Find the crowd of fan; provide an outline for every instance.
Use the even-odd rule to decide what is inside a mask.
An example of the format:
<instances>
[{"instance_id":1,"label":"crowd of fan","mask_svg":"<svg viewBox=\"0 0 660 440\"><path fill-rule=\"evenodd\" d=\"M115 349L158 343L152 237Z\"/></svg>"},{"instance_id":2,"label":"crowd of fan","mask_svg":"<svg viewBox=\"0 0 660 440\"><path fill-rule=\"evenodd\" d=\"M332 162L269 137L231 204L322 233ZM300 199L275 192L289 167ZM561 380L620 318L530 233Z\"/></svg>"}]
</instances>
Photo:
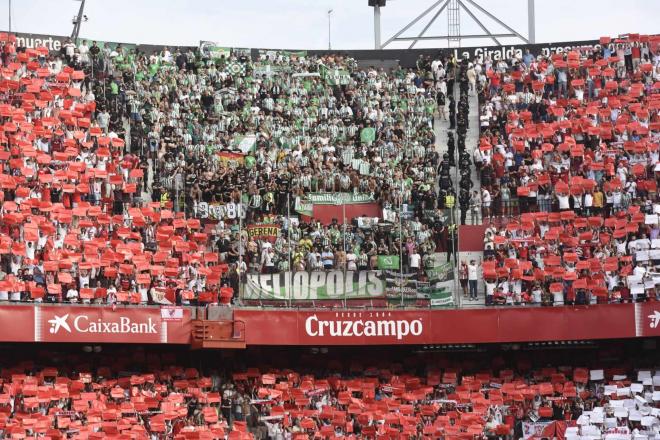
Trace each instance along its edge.
<instances>
[{"instance_id":1,"label":"crowd of fan","mask_svg":"<svg viewBox=\"0 0 660 440\"><path fill-rule=\"evenodd\" d=\"M436 190L438 159L433 128L436 109L436 86L448 73L433 76L428 60L416 70L398 68L391 72L371 68L359 69L353 59L338 55L318 57L282 52L264 54L256 61L237 53L213 59L192 51L126 55L119 49L107 57L116 82L130 112L132 137L144 143L132 145L150 157L155 167L152 199L173 200L175 209L200 217L213 206L221 241L221 255L233 250L231 263L238 263L247 272L318 270L332 268L349 270L376 269L376 255L402 255L406 268L421 270L420 263L409 264L411 259L453 250L450 223L444 214L444 200ZM360 228L349 218L322 225L313 219L293 224L288 220L309 193L317 192L366 194L394 216L385 224ZM240 244L238 225L264 222L283 225L275 244L264 241ZM398 218L403 204L410 213L400 232ZM238 144L243 139L251 140L243 148Z\"/></svg>"},{"instance_id":2,"label":"crowd of fan","mask_svg":"<svg viewBox=\"0 0 660 440\"><path fill-rule=\"evenodd\" d=\"M80 68L101 56L97 46L76 51L67 43L62 55L50 54L46 48L16 50L13 36L3 35L0 117L2 121L0 136L2 173L0 177L2 208L0 227L0 300L68 301L75 302L172 303L219 302L218 293L230 299L232 289L237 291L238 273L221 261L213 248L214 236L199 221L172 211L171 205L144 200L140 193L147 176L138 156L126 151L121 116L112 116L108 110L113 99L96 98L104 95L91 63L84 71Z\"/></svg>"},{"instance_id":3,"label":"crowd of fan","mask_svg":"<svg viewBox=\"0 0 660 440\"><path fill-rule=\"evenodd\" d=\"M3 391L0 395L0 434L5 438L49 438L224 439L393 438L557 438L576 439L586 437L597 439L616 433L621 440L658 438L660 427L660 376L656 370L627 367L609 369L566 367L533 368L529 361L519 360L515 370L507 369L502 358L494 357L492 370L456 360L411 358L405 364L362 364L355 359L349 367L336 360L328 360L323 368L312 367L318 362L302 363L297 371L268 368L256 368L211 370L205 375L196 369L176 366L175 355L146 355L139 351L132 355L102 356L99 368L91 368L85 356L72 355L66 367L56 367L57 354L44 367L41 361L22 362L2 370Z\"/></svg>"},{"instance_id":4,"label":"crowd of fan","mask_svg":"<svg viewBox=\"0 0 660 440\"><path fill-rule=\"evenodd\" d=\"M529 54L509 60L420 59L416 69L361 69L348 57L337 55L318 57L286 52L263 53L256 61L239 51L217 58L193 50L143 54L135 49L67 43L59 55L43 49L16 49L10 35L2 43L2 189L0 300L160 303L212 303L230 300L244 273L338 269L377 269L378 255L402 255L404 270L421 274L434 253L446 252L448 261L456 246L454 186L449 176L458 143L460 220L496 220L486 231L484 273L487 303L594 303L600 298L618 301L655 297L655 264L660 253L656 175L660 68L654 37L637 36L612 46L536 58ZM335 220L324 224L295 213L309 194L318 192L368 195L387 213L377 222ZM472 186L470 157L465 144L470 90L480 95L481 140L472 157L481 181L480 195ZM448 155L440 159L435 146L434 117L445 118L446 107L457 138L449 136ZM261 223L282 226L272 240L250 238L243 226ZM460 92L457 106L453 90L457 80Z\"/></svg>"},{"instance_id":5,"label":"crowd of fan","mask_svg":"<svg viewBox=\"0 0 660 440\"><path fill-rule=\"evenodd\" d=\"M479 171L481 186L480 202L485 223L490 223L485 234L483 275L486 281L486 303L491 304L517 304L532 302L548 305L569 303L584 304L606 301L637 301L657 297L660 277L655 271L660 259L658 215L660 208L657 185L660 169L658 151L660 136L660 54L657 37L631 35L626 39L611 41L604 37L601 49L587 48L550 56L533 56L527 51L523 56L506 60L482 60L479 67L484 81L480 96L481 143L474 151L473 160Z\"/></svg>"},{"instance_id":6,"label":"crowd of fan","mask_svg":"<svg viewBox=\"0 0 660 440\"><path fill-rule=\"evenodd\" d=\"M439 161L433 129L437 95L447 89L445 78L452 83L456 62L423 60L418 69L358 69L353 59L338 55L318 57L276 52L254 61L239 53L216 58L191 50L145 54L131 48L65 43L60 54L45 50L16 48L12 36L2 37L2 98L3 192L0 300L13 300L154 303L217 303L220 287L237 292L242 274L291 270L376 269L377 255L401 255L406 271L423 273L423 263L437 252L447 252L447 259L456 247L456 233L436 187ZM364 227L347 218L323 224L297 215L295 209L312 192L367 194L392 217ZM279 235L270 240L253 240L241 226L272 222L281 226ZM245 139L255 141L244 148Z\"/></svg>"}]
</instances>

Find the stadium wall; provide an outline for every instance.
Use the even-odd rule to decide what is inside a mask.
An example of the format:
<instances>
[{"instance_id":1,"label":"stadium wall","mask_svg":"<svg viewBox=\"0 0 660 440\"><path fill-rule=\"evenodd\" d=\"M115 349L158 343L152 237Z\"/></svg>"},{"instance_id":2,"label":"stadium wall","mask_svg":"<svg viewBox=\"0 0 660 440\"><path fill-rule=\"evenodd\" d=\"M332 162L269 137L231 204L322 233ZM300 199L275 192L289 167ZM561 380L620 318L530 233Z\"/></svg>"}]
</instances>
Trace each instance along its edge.
<instances>
[{"instance_id":1,"label":"stadium wall","mask_svg":"<svg viewBox=\"0 0 660 440\"><path fill-rule=\"evenodd\" d=\"M372 61L398 60L400 65L404 67L414 67L416 62L420 55L432 57L452 51L458 57L465 57L472 58L486 55L490 55L492 59L497 60L523 54L527 48L533 55L550 55L554 53L568 52L577 48L600 48L599 40L583 40L581 41L553 42L538 44L527 44L496 46L488 46L468 47L452 49L442 48L416 49L357 50L305 50L307 54L318 55L343 53L351 56L357 60ZM17 38L17 46L31 48L43 45L53 51L59 51L68 38L67 36L60 36L44 34L24 33L14 33ZM150 53L162 50L166 45L120 43L127 48L137 48L142 52ZM260 51L269 51L274 49L250 49L253 60L257 58ZM197 48L192 46L182 46L168 45L168 47L179 47L183 49L192 49ZM102 42L114 48L119 42Z\"/></svg>"},{"instance_id":2,"label":"stadium wall","mask_svg":"<svg viewBox=\"0 0 660 440\"><path fill-rule=\"evenodd\" d=\"M251 346L278 345L282 346L375 345L404 345L478 343L498 343L575 340L614 339L644 337L660 337L660 304L654 302L631 304L605 304L596 306L552 307L486 308L463 310L345 310L339 311L317 310L293 310L233 309L233 320L241 323L246 345ZM0 342L96 343L149 344L191 344L196 309L181 307L104 307L77 305L66 306L28 305L2 305L0 309L0 325L4 330L0 335Z\"/></svg>"}]
</instances>

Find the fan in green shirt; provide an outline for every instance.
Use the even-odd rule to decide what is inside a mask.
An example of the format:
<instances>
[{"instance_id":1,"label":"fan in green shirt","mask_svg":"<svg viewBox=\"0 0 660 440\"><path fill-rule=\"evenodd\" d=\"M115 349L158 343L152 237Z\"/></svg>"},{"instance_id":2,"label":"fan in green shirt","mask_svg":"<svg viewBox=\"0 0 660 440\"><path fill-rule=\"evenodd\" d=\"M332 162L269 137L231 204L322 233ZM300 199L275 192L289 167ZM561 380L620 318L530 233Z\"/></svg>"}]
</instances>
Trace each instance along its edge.
<instances>
[{"instance_id":1,"label":"fan in green shirt","mask_svg":"<svg viewBox=\"0 0 660 440\"><path fill-rule=\"evenodd\" d=\"M255 166L256 162L256 158L251 154L245 157L245 166L247 169L251 169Z\"/></svg>"},{"instance_id":2,"label":"fan in green shirt","mask_svg":"<svg viewBox=\"0 0 660 440\"><path fill-rule=\"evenodd\" d=\"M152 77L153 76L157 74L160 67L161 66L157 63L153 63L149 65L149 73Z\"/></svg>"},{"instance_id":3,"label":"fan in green shirt","mask_svg":"<svg viewBox=\"0 0 660 440\"><path fill-rule=\"evenodd\" d=\"M362 143L371 143L375 141L376 133L374 128L372 127L366 127L361 130L360 137L360 139Z\"/></svg>"}]
</instances>

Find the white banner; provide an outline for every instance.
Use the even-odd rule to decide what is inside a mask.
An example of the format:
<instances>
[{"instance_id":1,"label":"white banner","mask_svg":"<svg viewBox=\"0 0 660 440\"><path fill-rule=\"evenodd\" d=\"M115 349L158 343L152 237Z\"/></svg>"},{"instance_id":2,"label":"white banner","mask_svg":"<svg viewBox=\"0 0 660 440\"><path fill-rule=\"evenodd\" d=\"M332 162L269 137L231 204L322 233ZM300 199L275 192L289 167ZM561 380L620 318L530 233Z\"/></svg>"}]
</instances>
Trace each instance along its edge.
<instances>
[{"instance_id":1,"label":"white banner","mask_svg":"<svg viewBox=\"0 0 660 440\"><path fill-rule=\"evenodd\" d=\"M522 426L523 428L523 439L526 440L535 438L539 438L543 437L543 430L548 426L554 422L550 421L548 422L523 422Z\"/></svg>"},{"instance_id":2,"label":"white banner","mask_svg":"<svg viewBox=\"0 0 660 440\"><path fill-rule=\"evenodd\" d=\"M208 218L217 220L234 219L238 218L239 216L244 219L246 215L244 207L242 204L229 203L224 205L220 205L210 204L206 202L200 202L194 207L196 208L195 215L198 218Z\"/></svg>"},{"instance_id":3,"label":"white banner","mask_svg":"<svg viewBox=\"0 0 660 440\"><path fill-rule=\"evenodd\" d=\"M274 274L248 274L244 290L244 300L317 300L348 299L359 299L382 298L385 292L385 284L381 271L336 271L286 272Z\"/></svg>"}]
</instances>

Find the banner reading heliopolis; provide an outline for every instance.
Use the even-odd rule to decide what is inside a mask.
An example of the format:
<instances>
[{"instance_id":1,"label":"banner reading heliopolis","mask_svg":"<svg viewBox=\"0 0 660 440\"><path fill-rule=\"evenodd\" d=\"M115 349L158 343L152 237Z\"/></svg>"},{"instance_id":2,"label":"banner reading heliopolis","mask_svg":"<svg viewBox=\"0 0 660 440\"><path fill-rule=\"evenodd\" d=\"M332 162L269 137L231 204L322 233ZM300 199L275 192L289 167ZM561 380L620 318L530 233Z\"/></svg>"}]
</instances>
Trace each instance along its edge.
<instances>
[{"instance_id":1,"label":"banner reading heliopolis","mask_svg":"<svg viewBox=\"0 0 660 440\"><path fill-rule=\"evenodd\" d=\"M286 272L275 274L248 274L244 292L244 300L287 300L302 301L344 299L368 299L385 297L385 281L380 271L315 271L313 272Z\"/></svg>"}]
</instances>

